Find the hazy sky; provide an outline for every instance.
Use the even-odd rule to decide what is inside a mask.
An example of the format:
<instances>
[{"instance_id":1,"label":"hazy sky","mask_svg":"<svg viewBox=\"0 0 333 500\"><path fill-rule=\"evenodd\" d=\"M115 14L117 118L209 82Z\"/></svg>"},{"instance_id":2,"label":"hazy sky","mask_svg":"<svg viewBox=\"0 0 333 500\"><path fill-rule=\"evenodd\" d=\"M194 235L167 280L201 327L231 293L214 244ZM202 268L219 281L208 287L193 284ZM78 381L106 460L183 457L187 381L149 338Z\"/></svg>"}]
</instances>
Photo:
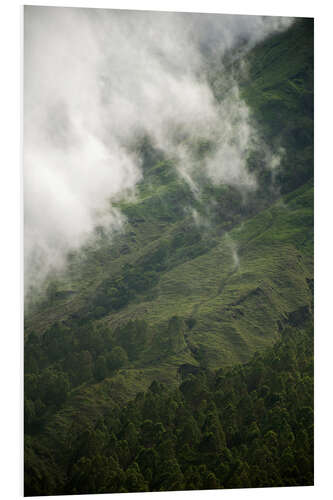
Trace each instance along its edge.
<instances>
[{"instance_id":1,"label":"hazy sky","mask_svg":"<svg viewBox=\"0 0 333 500\"><path fill-rule=\"evenodd\" d=\"M226 73L225 98L218 105L206 80L207 57L218 60L225 51L244 41L248 48L275 30L285 29L292 19L250 16L170 13L44 7L25 7L24 24L24 195L25 217L25 266L26 286L43 278L50 268L62 265L65 254L69 249L78 248L87 238L97 223L120 229L124 219L118 211L110 208L111 197L135 195L135 186L142 176L140 158L129 152L128 143L139 132L149 134L157 146L175 158L179 171L195 190L191 174L193 163L186 147L177 140L177 136L213 138L217 145L215 153L202 167L213 182L224 182L250 184L254 182L245 169L245 155L257 135L250 123L248 109L239 96L237 85Z\"/></svg>"}]
</instances>

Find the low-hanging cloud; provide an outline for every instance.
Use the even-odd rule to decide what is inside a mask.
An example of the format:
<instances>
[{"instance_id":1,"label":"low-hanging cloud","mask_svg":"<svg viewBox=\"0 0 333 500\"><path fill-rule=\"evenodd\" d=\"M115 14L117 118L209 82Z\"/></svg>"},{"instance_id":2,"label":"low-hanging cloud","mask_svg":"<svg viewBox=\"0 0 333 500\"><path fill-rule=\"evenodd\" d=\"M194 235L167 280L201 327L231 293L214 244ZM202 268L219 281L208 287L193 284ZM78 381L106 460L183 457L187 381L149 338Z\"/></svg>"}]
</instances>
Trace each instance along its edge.
<instances>
[{"instance_id":1,"label":"low-hanging cloud","mask_svg":"<svg viewBox=\"0 0 333 500\"><path fill-rule=\"evenodd\" d=\"M40 7L25 7L24 88L24 176L25 208L25 264L26 286L44 276L49 269L62 266L67 250L80 247L97 224L106 224L112 229L120 229L125 221L121 213L110 205L110 200L135 192L135 187L142 176L140 159L127 144L139 133L149 135L156 146L174 159L180 174L197 190L192 170L199 168L189 145L199 139L211 141L215 145L199 166L213 182L250 185L255 182L245 167L247 153L256 139L256 133L250 122L248 108L240 98L236 82L230 80L224 98L217 102L207 78L207 60L221 61L221 55L240 43L249 48L273 31L286 28L292 19L251 16L237 16Z\"/></svg>"}]
</instances>

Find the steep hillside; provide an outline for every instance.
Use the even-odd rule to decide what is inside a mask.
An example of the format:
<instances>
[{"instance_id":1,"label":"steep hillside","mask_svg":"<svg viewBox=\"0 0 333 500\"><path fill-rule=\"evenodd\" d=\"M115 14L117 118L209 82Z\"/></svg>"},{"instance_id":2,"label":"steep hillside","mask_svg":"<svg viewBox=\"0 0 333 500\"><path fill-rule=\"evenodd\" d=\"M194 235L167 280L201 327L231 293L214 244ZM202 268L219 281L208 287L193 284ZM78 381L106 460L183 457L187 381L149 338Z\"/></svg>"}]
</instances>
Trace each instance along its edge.
<instances>
[{"instance_id":1,"label":"steep hillside","mask_svg":"<svg viewBox=\"0 0 333 500\"><path fill-rule=\"evenodd\" d=\"M137 145L143 158L144 176L133 202L118 202L117 206L127 218L126 232L111 236L97 228L95 237L85 250L69 256L68 268L63 276L46 284L47 298L28 309L25 324L27 332L35 332L43 340L62 328L80 341L84 331L88 329L111 338L111 346L118 345L126 351L128 359L122 373L130 394L135 370L144 370L143 389L156 377L176 384L178 368L184 364L214 368L247 361L255 351L261 351L278 339L280 327L290 314L310 309L312 274L313 205L311 181L286 197L277 200L272 207L262 210L270 202L261 196L262 186L244 196L235 188L226 186L214 187L205 180L200 198L195 196L186 182L180 179L171 160L167 159L145 137ZM311 21L299 21L284 34L274 36L254 49L249 56L252 83L244 91L255 115L272 129L274 121L264 112L274 105L271 88L287 108L276 117L280 128L288 113L289 124L299 116L305 121L309 113L300 105L299 94L286 91L296 74L306 81L311 81L308 40ZM297 47L303 39L307 41L307 50L300 50L296 65L294 60ZM130 333L136 321L142 321L141 334ZM289 161L292 154L302 154L296 147L289 147L286 157ZM272 134L282 142L287 135L282 127L282 134ZM304 162L304 171L308 172L308 164ZM288 164L290 170L295 166Z\"/></svg>"},{"instance_id":2,"label":"steep hillside","mask_svg":"<svg viewBox=\"0 0 333 500\"><path fill-rule=\"evenodd\" d=\"M143 177L133 198L112 200L112 205L126 217L125 231L110 233L99 226L86 247L69 255L66 271L50 278L41 292L35 294L26 310L25 377L26 473L29 494L153 490L195 488L312 484L311 458L302 463L301 454L311 454L311 410L301 429L307 434L305 451L295 428L302 407L311 407L313 292L313 20L299 20L285 32L270 37L247 53L247 73L239 72L239 62L232 61L235 73L240 79L241 94L249 105L262 142L281 154L281 161L274 171L266 169L258 150L248 157L248 167L257 177L257 188L248 190L226 185L214 185L205 178L200 179L199 196L179 174L172 159L166 157L145 136L132 146L142 157ZM170 477L153 480L141 450L162 444L136 435L147 420L159 425L161 408L167 408L171 400L170 418L163 422L161 433L169 436L173 447ZM268 417L274 410L276 403L280 404L284 431L283 438L298 460L297 480L293 483L289 455L275 443L274 465L261 485L256 465L251 463L251 442L256 453L278 440L276 427L271 428ZM184 429L175 430L175 416L182 411L197 422L198 430L193 453L175 443ZM99 487L85 483L81 476L91 475L100 468L106 471ZM302 379L307 392L297 409L292 409L293 390L299 394ZM224 456L228 469L220 470L211 456L213 452ZM221 439L216 450L208 435L217 429ZM204 142L195 145L198 160L210 146ZM205 396L199 398L201 406L196 408L195 397L198 383ZM207 470L201 470L197 453L207 457ZM247 397L254 412L243 419ZM149 400L159 398L156 414L149 407ZM117 483L105 483L105 476L123 478ZM203 418L207 407L212 415L210 424ZM243 370L243 364L250 382L242 384ZM294 368L289 361L298 357L303 359ZM127 426L134 420L136 428L130 432ZM212 78L212 86L220 74L217 70ZM233 388L228 393L227 378ZM191 436L183 440L191 446ZM273 375L275 364L280 375Z\"/></svg>"},{"instance_id":3,"label":"steep hillside","mask_svg":"<svg viewBox=\"0 0 333 500\"><path fill-rule=\"evenodd\" d=\"M52 420L42 436L26 437L26 495L58 493L67 494L97 492L163 491L168 490L292 486L313 484L313 343L311 322L298 319L298 326L283 328L280 341L262 355L256 355L248 364L229 370L220 369L215 373L205 370L183 374L179 388L175 390L154 381L144 395L140 392L134 400L120 407L114 406L110 400L111 386L104 385L104 404L94 402L94 413L86 414L78 404L69 425L63 425L69 417L69 412L62 411Z\"/></svg>"},{"instance_id":4,"label":"steep hillside","mask_svg":"<svg viewBox=\"0 0 333 500\"><path fill-rule=\"evenodd\" d=\"M249 55L249 77L243 84L243 94L252 109L257 122L261 124L262 134L267 142L283 148L284 152L277 176L277 180L283 192L288 192L301 185L313 176L313 108L314 104L313 89L314 56L313 19L299 19L287 32L273 36L263 42Z\"/></svg>"}]
</instances>

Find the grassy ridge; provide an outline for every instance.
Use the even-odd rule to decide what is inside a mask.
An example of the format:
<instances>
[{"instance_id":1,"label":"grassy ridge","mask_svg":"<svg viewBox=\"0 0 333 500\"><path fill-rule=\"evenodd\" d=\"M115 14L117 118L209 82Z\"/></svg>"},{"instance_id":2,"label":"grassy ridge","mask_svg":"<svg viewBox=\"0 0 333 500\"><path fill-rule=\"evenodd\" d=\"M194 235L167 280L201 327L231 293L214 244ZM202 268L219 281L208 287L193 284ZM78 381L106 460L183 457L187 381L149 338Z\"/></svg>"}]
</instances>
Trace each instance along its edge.
<instances>
[{"instance_id":1,"label":"grassy ridge","mask_svg":"<svg viewBox=\"0 0 333 500\"><path fill-rule=\"evenodd\" d=\"M311 251L313 234L312 225L313 210L311 205L312 187L308 186L300 190L284 204L280 202L222 237L217 246L203 255L182 264L163 274L157 286L151 292L152 300L140 300L138 304L131 304L117 314L112 314L104 320L112 326L136 317L144 318L157 332L163 332L171 316L176 315L186 319L193 318L196 322L188 335L194 346L210 350L207 356L209 365L213 367L245 360L256 350L264 348L276 338L278 333L278 323L292 311L310 304L311 294L307 281L312 275ZM236 251L239 264L234 261Z\"/></svg>"}]
</instances>

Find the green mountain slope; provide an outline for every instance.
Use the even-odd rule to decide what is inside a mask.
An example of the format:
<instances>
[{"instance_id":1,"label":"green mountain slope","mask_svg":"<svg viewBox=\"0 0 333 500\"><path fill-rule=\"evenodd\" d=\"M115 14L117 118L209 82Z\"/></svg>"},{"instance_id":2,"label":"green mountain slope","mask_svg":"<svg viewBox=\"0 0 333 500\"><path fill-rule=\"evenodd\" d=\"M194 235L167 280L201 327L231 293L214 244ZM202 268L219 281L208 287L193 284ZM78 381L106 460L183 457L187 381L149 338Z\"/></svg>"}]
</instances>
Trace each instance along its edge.
<instances>
[{"instance_id":1,"label":"green mountain slope","mask_svg":"<svg viewBox=\"0 0 333 500\"><path fill-rule=\"evenodd\" d=\"M118 312L109 314L104 320L112 327L131 318L144 318L159 336L167 337L167 322L175 315L186 321L192 320L194 324L191 329L184 327L186 338L193 348L207 350L207 364L213 367L246 360L256 350L260 350L277 338L279 324L291 311L310 305L311 295L307 280L312 276L311 258L312 216L311 186L294 195L291 202L284 205L280 203L224 235L213 249L162 274L158 284L152 290L148 298L142 297L139 303L132 303ZM184 351L184 361L191 352L182 345L179 352ZM236 249L239 262L235 262Z\"/></svg>"},{"instance_id":2,"label":"green mountain slope","mask_svg":"<svg viewBox=\"0 0 333 500\"><path fill-rule=\"evenodd\" d=\"M242 401L218 394L218 369L237 392L243 364L254 384L249 391L261 438L268 445L269 415L277 401L287 407L284 438L291 447L297 442L297 461L303 452L310 454L311 444L305 452L299 444L301 436L290 437L289 427L295 435L296 410L291 409L292 392L288 392L286 380L304 380L307 395L302 405L311 406L310 386L313 309L313 57L312 20L300 20L285 32L267 39L248 54L249 76L241 81L241 92L251 109L263 140L274 148L285 148L281 163L274 175L265 171L258 152L249 159L249 165L258 175L258 189L245 194L230 186L213 186L203 179L199 198L178 175L173 163L143 137L134 147L142 154L144 176L134 199L112 202L126 217L125 231L110 235L100 227L85 248L69 255L66 272L49 280L41 294L36 296L26 311L25 380L26 471L29 494L92 492L94 487L81 481L80 474L93 475L94 470L108 470L108 476L124 478L117 484L101 484L99 491L141 491L190 487L247 486L256 473L249 462L251 451L247 427L253 420L243 420ZM159 424L159 419L149 407L150 395L141 393L156 385L163 394L159 403L164 409L175 398L172 408L186 406L201 431L194 452L207 457L208 473L195 471L202 479L162 480L154 486L134 435L147 419ZM218 417L224 426L229 402L233 404L234 427L225 428L218 454L231 449L228 473L212 463L209 432L216 432L204 420L205 408L218 407ZM294 484L283 450L279 449L274 456L276 471L270 472L262 485ZM177 389L189 377L194 385L204 383L202 408L198 409L185 388ZM293 370L287 361L280 366L281 380L272 373L271 365L278 355L285 361L291 352L294 357L303 351L304 360ZM179 466L184 475L188 465L199 467L198 458L174 445ZM300 466L296 484L311 484L311 461ZM177 436L174 414L167 423L163 421L164 431ZM243 478L236 482L237 459L245 461ZM134 434L123 430L132 419L137 423ZM311 417L303 426L311 442ZM128 457L115 451L129 445ZM94 436L90 449L83 449L90 435ZM151 448L148 437L140 446ZM266 375L258 378L258 369ZM104 440L111 441L106 450ZM134 412L140 406L140 416ZM237 424L241 429L237 438Z\"/></svg>"},{"instance_id":3,"label":"green mountain slope","mask_svg":"<svg viewBox=\"0 0 333 500\"><path fill-rule=\"evenodd\" d=\"M262 133L267 142L285 148L285 153L279 168L278 179L282 192L287 192L296 188L313 176L313 80L314 63L313 28L313 19L298 19L291 28L283 33L271 37L264 41L251 52L249 59L249 77L243 84L243 95L253 111L257 121L261 126Z\"/></svg>"},{"instance_id":4,"label":"green mountain slope","mask_svg":"<svg viewBox=\"0 0 333 500\"><path fill-rule=\"evenodd\" d=\"M187 363L215 368L247 361L254 352L265 348L277 339L282 322L293 312L309 308L311 300L313 215L311 181L270 207L263 210L269 203L262 195L263 185L254 193L249 192L246 204L236 188L225 186L213 187L206 181L203 185L200 198L195 197L186 183L177 174L172 162L167 159L145 138L137 144L143 159L144 175L135 200L116 204L128 218L125 232L111 237L97 228L96 238L82 251L69 257L67 274L47 285L47 299L28 309L25 323L27 334L34 332L43 338L59 323L80 340L81 330L107 331L112 344L123 347L128 355L127 371L145 369L147 375L146 385L158 373L161 379L176 382L178 366ZM259 122L267 124L266 141L271 136L286 146L285 138L290 135L281 125L293 123L295 133L307 119L311 121L311 111L301 105L303 97L311 93L311 20L303 20L295 23L286 33L275 35L256 47L249 55L250 81L243 92ZM143 333L126 342L132 322L137 320L144 321ZM294 152L300 160L302 152L299 143L289 144L287 158L289 162ZM303 89L303 93L288 91L295 77ZM309 177L308 164L304 159L302 163L305 177ZM276 100L282 101L278 115L274 112ZM176 331L170 326L176 317L178 321ZM193 210L199 218L199 223L193 220ZM294 163L288 163L289 170L294 170ZM283 133L277 134L276 124Z\"/></svg>"},{"instance_id":5,"label":"green mountain slope","mask_svg":"<svg viewBox=\"0 0 333 500\"><path fill-rule=\"evenodd\" d=\"M300 308L309 306L311 299L309 281L312 277L312 247L313 229L312 188L310 183L244 223L210 242L214 246L200 255L172 265L172 255L168 256L171 237L167 233L144 246L145 252L141 255L136 252L134 262L142 262L142 273L152 273L151 281L138 285L134 278L142 278L129 254L119 255L110 278L104 279L108 271L104 268L103 277L91 301L79 311L80 319L87 315L87 321L115 332L117 327L135 319L145 320L151 331L150 338L133 362L135 366L158 363L161 369L161 357L167 364L165 368L169 373L168 362L176 367L183 362L198 363L204 355L208 366L215 367L247 360L254 351L262 349L278 338L279 324L291 313ZM67 311L73 314L72 304L80 306L80 298L73 293L69 298L56 298L32 319L40 327L52 322L69 318ZM116 286L120 287L118 279L124 280L121 273L125 266L134 268L135 272L131 277L133 286L138 288L135 298L125 297L123 304L105 300L103 294ZM181 334L184 338L177 348L169 349L168 323L174 315L183 322ZM197 247L196 242L187 248L191 251ZM165 255L165 261L160 257Z\"/></svg>"}]
</instances>

